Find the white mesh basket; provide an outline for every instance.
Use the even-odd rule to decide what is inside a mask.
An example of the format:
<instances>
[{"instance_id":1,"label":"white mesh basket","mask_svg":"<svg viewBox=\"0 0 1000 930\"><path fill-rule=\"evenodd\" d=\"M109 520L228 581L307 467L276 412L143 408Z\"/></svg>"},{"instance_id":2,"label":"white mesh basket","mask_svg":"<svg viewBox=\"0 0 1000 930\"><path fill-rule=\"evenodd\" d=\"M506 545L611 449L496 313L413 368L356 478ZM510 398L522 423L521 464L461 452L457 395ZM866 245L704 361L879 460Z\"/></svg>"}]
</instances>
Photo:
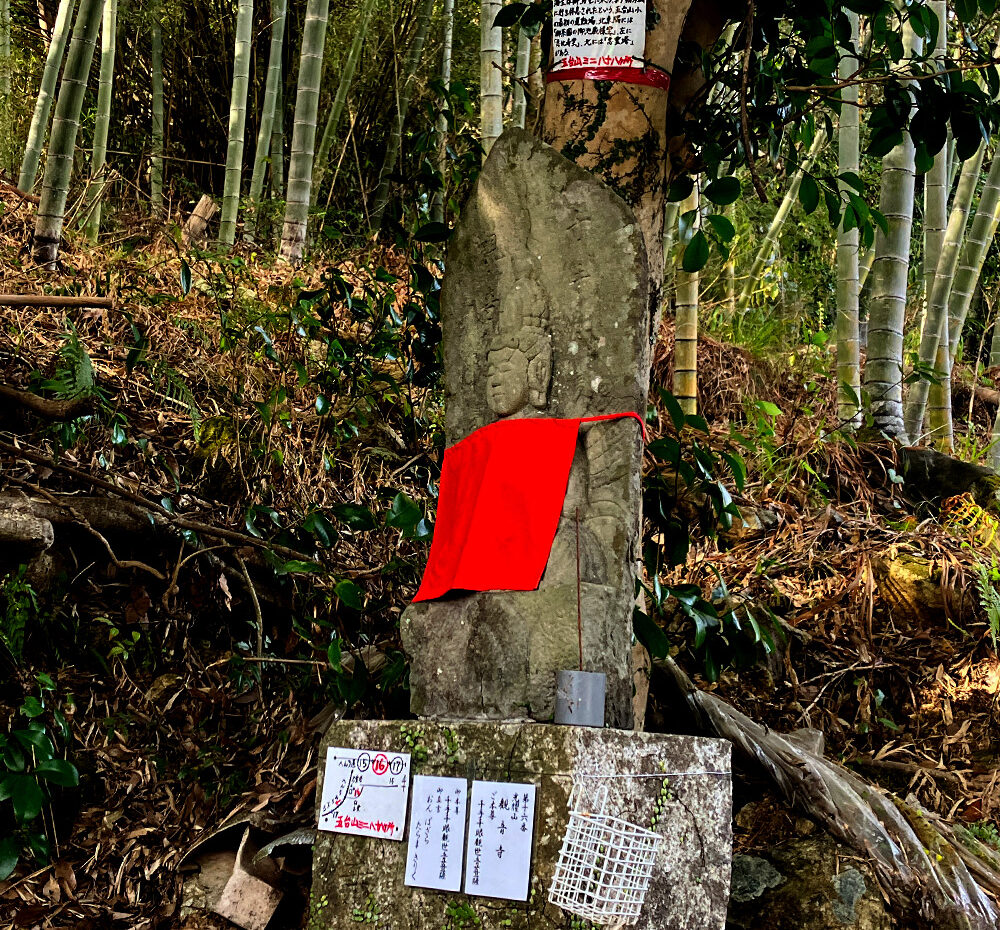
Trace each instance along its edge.
<instances>
[{"instance_id":1,"label":"white mesh basket","mask_svg":"<svg viewBox=\"0 0 1000 930\"><path fill-rule=\"evenodd\" d=\"M569 821L549 895L549 901L570 913L585 918L593 923L620 927L636 924L643 906L662 838L653 831L607 814L608 790L605 786L594 791L592 804L584 803L590 800L581 780L575 784L570 799Z\"/></svg>"}]
</instances>

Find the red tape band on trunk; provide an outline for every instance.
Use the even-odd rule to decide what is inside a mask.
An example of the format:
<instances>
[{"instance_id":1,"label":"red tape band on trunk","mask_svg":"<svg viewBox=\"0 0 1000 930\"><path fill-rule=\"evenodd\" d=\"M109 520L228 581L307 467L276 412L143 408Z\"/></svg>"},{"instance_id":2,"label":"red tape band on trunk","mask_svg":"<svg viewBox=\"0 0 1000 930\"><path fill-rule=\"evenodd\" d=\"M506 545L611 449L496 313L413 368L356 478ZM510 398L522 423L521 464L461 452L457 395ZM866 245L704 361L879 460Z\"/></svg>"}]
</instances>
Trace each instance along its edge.
<instances>
[{"instance_id":1,"label":"red tape band on trunk","mask_svg":"<svg viewBox=\"0 0 1000 930\"><path fill-rule=\"evenodd\" d=\"M655 68L610 67L604 68L582 67L578 68L563 68L549 71L546 76L546 82L582 80L599 81L609 81L648 86L668 90L670 86L670 75L665 71Z\"/></svg>"}]
</instances>

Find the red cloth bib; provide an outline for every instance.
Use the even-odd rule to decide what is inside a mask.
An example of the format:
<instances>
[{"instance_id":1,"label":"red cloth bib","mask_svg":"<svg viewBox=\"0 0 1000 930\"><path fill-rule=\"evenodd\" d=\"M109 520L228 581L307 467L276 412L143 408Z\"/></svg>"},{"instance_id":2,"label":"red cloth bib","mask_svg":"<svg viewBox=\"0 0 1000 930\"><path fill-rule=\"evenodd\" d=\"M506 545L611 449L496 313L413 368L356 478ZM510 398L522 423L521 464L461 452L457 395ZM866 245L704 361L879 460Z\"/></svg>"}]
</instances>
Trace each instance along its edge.
<instances>
[{"instance_id":1,"label":"red cloth bib","mask_svg":"<svg viewBox=\"0 0 1000 930\"><path fill-rule=\"evenodd\" d=\"M646 430L641 419L634 411L595 417L571 419L523 418L503 420L481 428L444 451L436 525L428 562L415 602L437 599L451 591L534 590L540 583L557 530L581 423L632 417Z\"/></svg>"}]
</instances>

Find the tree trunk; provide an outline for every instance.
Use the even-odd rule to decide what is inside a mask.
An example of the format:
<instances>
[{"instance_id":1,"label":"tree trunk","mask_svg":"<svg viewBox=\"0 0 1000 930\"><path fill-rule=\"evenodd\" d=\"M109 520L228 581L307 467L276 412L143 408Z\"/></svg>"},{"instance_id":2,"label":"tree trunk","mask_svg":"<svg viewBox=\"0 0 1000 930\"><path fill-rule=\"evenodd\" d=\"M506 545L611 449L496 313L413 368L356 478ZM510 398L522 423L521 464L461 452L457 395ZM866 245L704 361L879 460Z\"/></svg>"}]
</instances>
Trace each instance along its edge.
<instances>
[{"instance_id":1,"label":"tree trunk","mask_svg":"<svg viewBox=\"0 0 1000 930\"><path fill-rule=\"evenodd\" d=\"M432 222L443 223L445 219L445 206L448 184L448 156L447 151L448 121L443 105L437 121L437 166L441 181L441 189L433 193L430 216ZM442 55L441 82L445 90L449 88L451 80L454 22L454 0L444 0L444 33Z\"/></svg>"},{"instance_id":2,"label":"tree trunk","mask_svg":"<svg viewBox=\"0 0 1000 930\"><path fill-rule=\"evenodd\" d=\"M502 85L502 30L493 25L501 6L500 0L481 0L481 22L480 69L481 140L484 151L484 157L488 155L493 144L503 131Z\"/></svg>"},{"instance_id":3,"label":"tree trunk","mask_svg":"<svg viewBox=\"0 0 1000 930\"><path fill-rule=\"evenodd\" d=\"M827 141L825 130L817 131L810 147L796 171L749 270L746 281L737 303L737 310L741 311L746 309L759 283L759 278L767 260L772 256L781 230L797 201L803 177L811 168Z\"/></svg>"},{"instance_id":4,"label":"tree trunk","mask_svg":"<svg viewBox=\"0 0 1000 930\"><path fill-rule=\"evenodd\" d=\"M943 243L938 249L938 259L933 286L928 296L927 314L919 351L919 360L923 365L937 367L939 340L943 331L942 322L948 316L948 308L971 205L979 178L986 147L981 145L975 155L964 163ZM930 384L924 380L919 380L910 386L905 409L905 428L907 436L915 443L921 433Z\"/></svg>"},{"instance_id":5,"label":"tree trunk","mask_svg":"<svg viewBox=\"0 0 1000 930\"><path fill-rule=\"evenodd\" d=\"M676 313L673 392L685 414L694 416L698 411L697 359L699 294L700 276L697 272L689 273L679 268L675 273ZM689 220L689 231L692 235L700 226L700 199L697 183L691 194L680 207L682 221Z\"/></svg>"},{"instance_id":6,"label":"tree trunk","mask_svg":"<svg viewBox=\"0 0 1000 930\"><path fill-rule=\"evenodd\" d=\"M527 105L527 98L525 89L530 65L532 39L523 29L519 29L518 40L518 47L515 70L515 78L513 90L513 100L512 121L514 125L520 128L525 128Z\"/></svg>"},{"instance_id":7,"label":"tree trunk","mask_svg":"<svg viewBox=\"0 0 1000 930\"><path fill-rule=\"evenodd\" d=\"M910 134L904 133L903 142L883 158L883 173L879 209L886 218L889 229L888 237L879 229L876 234L876 254L872 271L873 279L868 331L868 352L863 381L869 395L875 427L890 437L906 442L902 402L903 360L903 330L905 317L914 195L914 146ZM906 55L919 56L921 43L907 19L902 30Z\"/></svg>"},{"instance_id":8,"label":"tree trunk","mask_svg":"<svg viewBox=\"0 0 1000 930\"><path fill-rule=\"evenodd\" d=\"M239 0L237 17L233 80L231 93L226 170L219 237L219 245L230 246L234 243L239 206L245 141L246 118L253 25L253 0Z\"/></svg>"},{"instance_id":9,"label":"tree trunk","mask_svg":"<svg viewBox=\"0 0 1000 930\"><path fill-rule=\"evenodd\" d=\"M152 51L151 63L152 85L152 154L150 173L151 214L158 219L163 216L164 137L164 97L162 32L161 19L163 11L162 0L156 0L152 10L150 27Z\"/></svg>"},{"instance_id":10,"label":"tree trunk","mask_svg":"<svg viewBox=\"0 0 1000 930\"><path fill-rule=\"evenodd\" d=\"M937 352L934 366L941 379L933 385L928 406L928 414L929 438L940 450L949 454L953 451L953 430L951 385L952 367L952 359L947 340L948 328L947 314L941 314L939 321L939 335Z\"/></svg>"},{"instance_id":11,"label":"tree trunk","mask_svg":"<svg viewBox=\"0 0 1000 930\"><path fill-rule=\"evenodd\" d=\"M66 205L75 152L81 109L95 50L96 39L101 20L102 0L81 0L57 101L34 231L33 253L35 262L53 269L58 259Z\"/></svg>"},{"instance_id":12,"label":"tree trunk","mask_svg":"<svg viewBox=\"0 0 1000 930\"><path fill-rule=\"evenodd\" d=\"M115 66L117 19L117 0L104 0L102 27L102 43L99 90L95 126L91 170L91 182L88 188L85 234L92 243L97 241L101 223L101 204L110 121Z\"/></svg>"},{"instance_id":13,"label":"tree trunk","mask_svg":"<svg viewBox=\"0 0 1000 930\"><path fill-rule=\"evenodd\" d=\"M29 193L34 186L54 95L71 27L76 0L61 0L47 55L41 83L30 126L17 187Z\"/></svg>"},{"instance_id":14,"label":"tree trunk","mask_svg":"<svg viewBox=\"0 0 1000 930\"><path fill-rule=\"evenodd\" d=\"M842 222L837 232L837 314L836 331L838 386L838 420L843 428L852 428L858 425L861 392L860 373L859 301L860 295L859 254L860 244L859 231L856 227L846 232ZM843 88L838 137L840 172L860 173L858 86L854 85ZM840 78L846 81L858 68L858 58L844 54L840 64ZM857 13L844 11L851 24L851 38L855 48L859 41L859 18ZM839 182L842 193L851 187L844 182Z\"/></svg>"},{"instance_id":15,"label":"tree trunk","mask_svg":"<svg viewBox=\"0 0 1000 930\"><path fill-rule=\"evenodd\" d=\"M372 231L377 231L381 226L383 216L389 202L391 187L391 175L395 168L400 156L403 129L416 76L417 69L421 60L435 0L423 0L417 19L416 30L409 47L404 68L403 86L398 90L397 118L393 121L380 175L370 219Z\"/></svg>"},{"instance_id":16,"label":"tree trunk","mask_svg":"<svg viewBox=\"0 0 1000 930\"><path fill-rule=\"evenodd\" d=\"M316 157L316 163L313 171L312 202L316 203L328 164L330 151L337 134L350 89L370 22L375 0L366 0L361 13L361 20L356 29L352 42L347 61L339 79L337 92L325 127Z\"/></svg>"},{"instance_id":17,"label":"tree trunk","mask_svg":"<svg viewBox=\"0 0 1000 930\"><path fill-rule=\"evenodd\" d=\"M282 53L285 30L287 4L286 0L271 0L271 38L265 92L255 152L255 158L249 196L249 213L245 221L245 238L252 241L256 230L257 216L257 207L262 197L266 170L269 160L278 91L282 78Z\"/></svg>"},{"instance_id":18,"label":"tree trunk","mask_svg":"<svg viewBox=\"0 0 1000 930\"><path fill-rule=\"evenodd\" d=\"M301 260L306 240L310 201L317 118L329 8L329 0L308 0L300 57L300 67L297 92L281 250L281 258L293 264L298 264Z\"/></svg>"}]
</instances>

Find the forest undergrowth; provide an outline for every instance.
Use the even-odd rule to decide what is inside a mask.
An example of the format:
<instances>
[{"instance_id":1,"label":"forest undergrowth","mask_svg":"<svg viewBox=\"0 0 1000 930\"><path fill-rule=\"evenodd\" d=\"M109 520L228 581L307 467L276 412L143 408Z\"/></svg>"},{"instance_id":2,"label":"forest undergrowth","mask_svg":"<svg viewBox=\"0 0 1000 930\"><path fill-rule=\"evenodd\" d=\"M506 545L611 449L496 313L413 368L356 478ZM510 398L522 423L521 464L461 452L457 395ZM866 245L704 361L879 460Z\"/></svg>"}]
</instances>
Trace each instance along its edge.
<instances>
[{"instance_id":1,"label":"forest undergrowth","mask_svg":"<svg viewBox=\"0 0 1000 930\"><path fill-rule=\"evenodd\" d=\"M228 256L182 252L168 235L136 248L67 252L60 276L38 272L20 251L26 237L15 209L0 226L0 292L113 297L112 307L6 308L0 343L1 382L72 406L72 416L51 419L6 400L0 415L0 459L8 492L47 502L58 515L55 546L28 568L4 549L12 570L0 588L0 704L11 714L0 733L42 723L58 757L76 766L80 787L51 784L13 876L0 884L0 909L19 927L180 927L185 855L224 823L250 824L264 838L312 825L318 735L335 716L405 718L409 702L397 618L416 588L433 525L434 496L444 438L436 375L438 268L432 248L421 244L359 251L300 271L278 268L241 246ZM663 389L671 383L672 331L665 325L655 353L647 482L665 487L656 441L675 438L685 458L703 462L694 482L666 505L691 530L678 565L654 559L653 640L697 679L753 718L783 732L810 726L824 733L828 753L881 783L995 838L1000 809L997 755L1000 524L986 496L961 491L942 502L914 492L897 451L885 443L858 443L837 430L830 350L819 339L790 358L768 358L705 336L699 346L702 425L678 431ZM955 423L974 413L966 449L985 445L993 415L986 401L956 386ZM308 861L298 846L287 854L286 926L296 925L308 885ZM672 713L654 665L648 727L663 730ZM773 840L781 831L757 825L736 835L744 849ZM676 548L647 510L647 551Z\"/></svg>"}]
</instances>

